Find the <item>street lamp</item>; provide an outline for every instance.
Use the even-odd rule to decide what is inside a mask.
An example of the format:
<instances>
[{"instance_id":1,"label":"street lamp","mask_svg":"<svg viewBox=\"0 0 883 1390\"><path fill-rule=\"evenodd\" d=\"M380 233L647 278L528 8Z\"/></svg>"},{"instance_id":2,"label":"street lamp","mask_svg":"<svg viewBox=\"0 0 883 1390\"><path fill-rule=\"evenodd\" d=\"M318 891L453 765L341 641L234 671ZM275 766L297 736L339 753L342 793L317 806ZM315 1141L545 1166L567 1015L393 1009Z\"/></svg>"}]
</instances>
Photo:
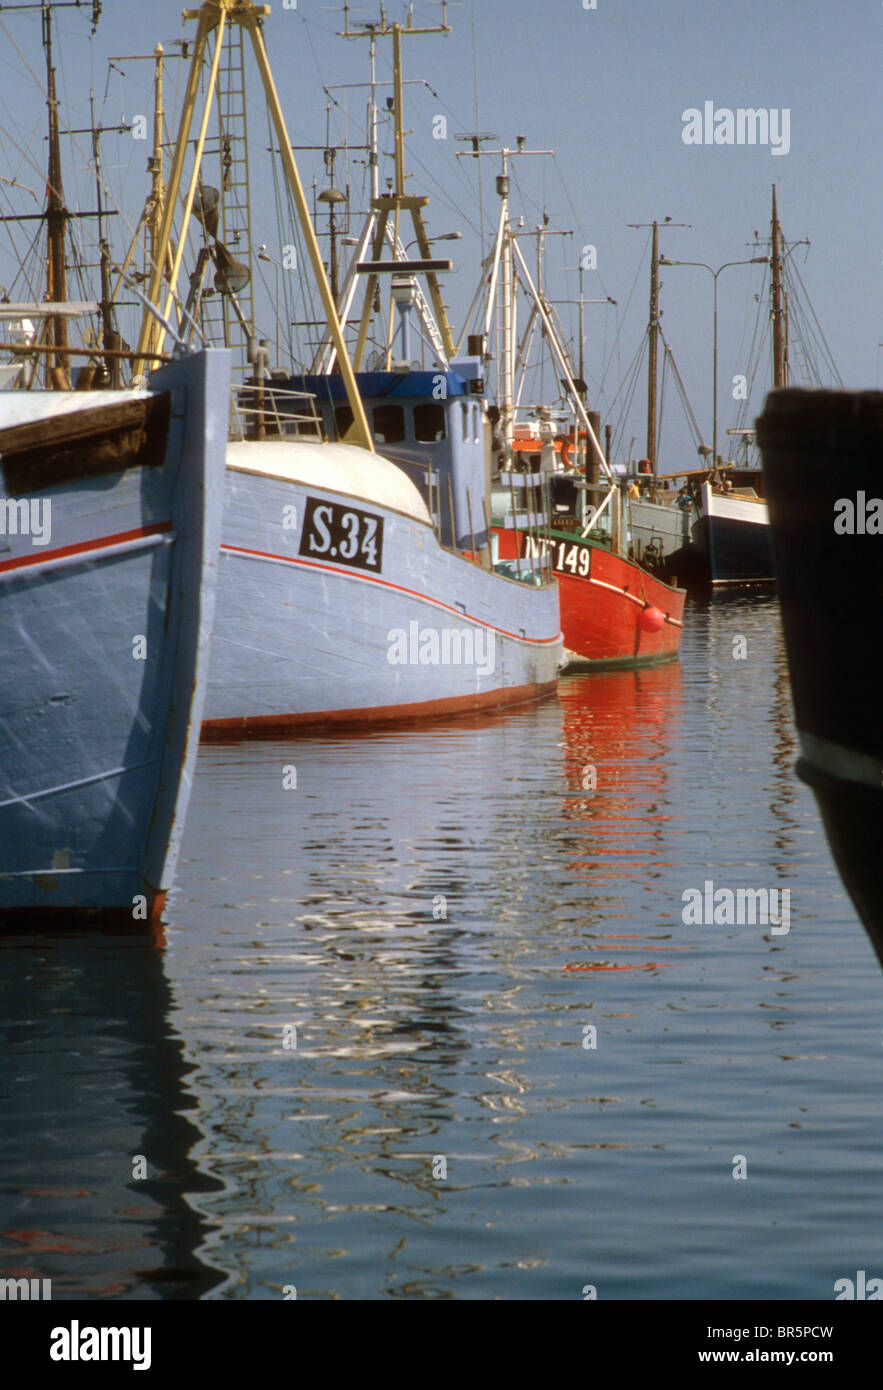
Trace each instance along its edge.
<instances>
[{"instance_id":1,"label":"street lamp","mask_svg":"<svg viewBox=\"0 0 883 1390\"><path fill-rule=\"evenodd\" d=\"M462 232L457 231L447 233L425 238L426 244L430 245L436 242L458 240L462 238ZM411 240L404 248L405 254L405 259L407 259L407 251L413 246L418 244L420 238Z\"/></svg>"},{"instance_id":2,"label":"street lamp","mask_svg":"<svg viewBox=\"0 0 883 1390\"><path fill-rule=\"evenodd\" d=\"M659 259L660 266L691 266L705 269L712 275L714 284L713 295L713 444L712 448L713 468L717 469L718 399L718 314L717 281L721 271L732 266L770 263L770 257L766 256L725 263L715 270L706 263L692 262L670 259L662 255Z\"/></svg>"}]
</instances>

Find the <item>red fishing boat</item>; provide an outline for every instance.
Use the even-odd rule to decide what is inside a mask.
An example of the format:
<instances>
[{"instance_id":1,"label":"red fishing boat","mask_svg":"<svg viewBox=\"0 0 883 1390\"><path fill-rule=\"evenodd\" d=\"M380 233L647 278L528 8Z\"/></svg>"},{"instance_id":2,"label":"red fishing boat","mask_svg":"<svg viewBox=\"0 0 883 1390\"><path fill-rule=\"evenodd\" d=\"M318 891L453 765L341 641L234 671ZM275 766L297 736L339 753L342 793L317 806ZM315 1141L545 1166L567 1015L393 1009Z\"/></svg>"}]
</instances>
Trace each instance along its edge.
<instances>
[{"instance_id":1,"label":"red fishing boat","mask_svg":"<svg viewBox=\"0 0 883 1390\"><path fill-rule=\"evenodd\" d=\"M502 206L488 280L491 290L478 345L482 347L493 319L494 296L499 291L499 403L490 419L494 430L492 448L499 471L492 484L489 524L495 551L492 560L512 563L514 578L532 570L538 583L551 568L559 583L561 631L569 666L590 669L644 665L674 658L679 650L686 592L661 580L633 559L625 489L635 496L638 484L623 476L615 476L599 443L600 417L588 411L580 341L580 365L574 364L560 337L552 307L531 274L509 217L509 159L525 152L520 141L518 150L501 149L502 171L496 182ZM521 387L516 388L516 364L521 363L522 383L526 349L517 347L515 282L520 282L532 306L525 340L540 325L571 415L569 423L557 419L555 407L535 407L528 422L518 416Z\"/></svg>"},{"instance_id":2,"label":"red fishing boat","mask_svg":"<svg viewBox=\"0 0 883 1390\"><path fill-rule=\"evenodd\" d=\"M565 653L570 669L612 668L653 664L678 656L686 591L665 583L622 552L622 497L619 485L614 484L589 530L578 513L587 489L584 476L577 471L550 473L513 471L502 475L494 493L493 529L500 559L511 561L519 570L526 566L550 567L559 583L561 626ZM609 531L601 525L611 509Z\"/></svg>"}]
</instances>

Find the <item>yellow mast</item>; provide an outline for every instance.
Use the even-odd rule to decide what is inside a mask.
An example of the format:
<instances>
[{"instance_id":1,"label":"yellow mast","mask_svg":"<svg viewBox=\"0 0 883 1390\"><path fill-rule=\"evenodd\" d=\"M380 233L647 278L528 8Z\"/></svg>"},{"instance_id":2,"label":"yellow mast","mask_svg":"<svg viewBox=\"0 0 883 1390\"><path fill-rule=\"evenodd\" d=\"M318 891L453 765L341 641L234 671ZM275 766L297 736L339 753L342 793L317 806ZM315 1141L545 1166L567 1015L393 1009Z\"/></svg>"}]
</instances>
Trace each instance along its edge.
<instances>
[{"instance_id":1,"label":"yellow mast","mask_svg":"<svg viewBox=\"0 0 883 1390\"><path fill-rule=\"evenodd\" d=\"M180 241L172 263L165 306L166 319L171 311L183 254L186 229L192 211L199 180L201 161L212 103L214 99L226 25L238 24L249 33L273 125L278 139L283 166L299 220L354 418L345 440L374 452L374 446L329 284L269 64L262 32L264 18L270 13L270 6L246 0L208 0L197 10L184 10L183 19L197 19L198 27L159 236L152 267L148 297L153 306L159 304L163 266L170 243L174 213L181 187L185 157L196 110L199 85L210 33L217 31L192 171L184 202ZM161 325L145 310L137 352L150 356L158 350L162 332Z\"/></svg>"}]
</instances>

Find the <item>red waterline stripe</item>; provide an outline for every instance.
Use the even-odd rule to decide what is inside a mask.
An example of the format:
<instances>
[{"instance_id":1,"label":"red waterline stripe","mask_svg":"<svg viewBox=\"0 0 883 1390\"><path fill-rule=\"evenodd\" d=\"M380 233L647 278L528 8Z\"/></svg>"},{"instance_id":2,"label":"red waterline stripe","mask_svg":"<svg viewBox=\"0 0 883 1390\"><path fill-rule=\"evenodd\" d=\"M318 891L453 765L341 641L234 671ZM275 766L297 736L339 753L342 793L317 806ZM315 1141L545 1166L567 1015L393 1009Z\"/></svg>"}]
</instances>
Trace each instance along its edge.
<instances>
[{"instance_id":1,"label":"red waterline stripe","mask_svg":"<svg viewBox=\"0 0 883 1390\"><path fill-rule=\"evenodd\" d=\"M525 637L495 626L429 596L373 575L292 557L235 546L222 543L221 550L223 551L296 565L373 583L427 602L456 616L512 639L538 645L550 645L558 642L561 634L548 638Z\"/></svg>"},{"instance_id":2,"label":"red waterline stripe","mask_svg":"<svg viewBox=\"0 0 883 1390\"><path fill-rule=\"evenodd\" d=\"M128 531L77 543L49 551L41 550L33 555L0 562L0 572L14 570L44 563L47 561L90 551L99 551L114 545L156 534L161 534L172 530L171 520Z\"/></svg>"}]
</instances>

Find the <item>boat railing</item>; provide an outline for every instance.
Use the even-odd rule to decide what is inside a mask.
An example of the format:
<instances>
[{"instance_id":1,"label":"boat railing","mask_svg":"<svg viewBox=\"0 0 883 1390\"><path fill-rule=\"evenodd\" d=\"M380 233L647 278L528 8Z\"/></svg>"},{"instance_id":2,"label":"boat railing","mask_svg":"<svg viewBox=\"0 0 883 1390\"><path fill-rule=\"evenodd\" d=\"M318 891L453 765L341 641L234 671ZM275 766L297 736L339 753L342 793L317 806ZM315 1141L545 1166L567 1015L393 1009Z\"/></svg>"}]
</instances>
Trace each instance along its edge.
<instances>
[{"instance_id":1,"label":"boat railing","mask_svg":"<svg viewBox=\"0 0 883 1390\"><path fill-rule=\"evenodd\" d=\"M314 394L281 387L272 382L234 383L231 395L231 439L238 440L293 438L321 440L325 437Z\"/></svg>"}]
</instances>

